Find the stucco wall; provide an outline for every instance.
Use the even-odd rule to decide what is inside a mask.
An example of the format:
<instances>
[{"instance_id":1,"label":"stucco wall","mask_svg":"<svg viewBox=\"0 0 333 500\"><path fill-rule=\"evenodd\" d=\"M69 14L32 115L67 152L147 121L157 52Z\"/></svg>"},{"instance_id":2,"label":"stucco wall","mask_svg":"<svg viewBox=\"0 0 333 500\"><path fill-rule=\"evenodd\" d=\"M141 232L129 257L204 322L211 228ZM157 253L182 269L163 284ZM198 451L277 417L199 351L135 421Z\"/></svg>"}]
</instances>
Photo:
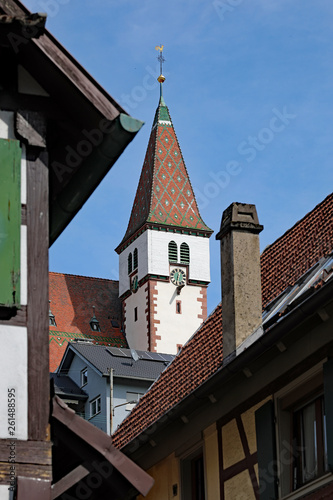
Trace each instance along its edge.
<instances>
[{"instance_id":1,"label":"stucco wall","mask_svg":"<svg viewBox=\"0 0 333 500\"><path fill-rule=\"evenodd\" d=\"M179 465L179 461L173 453L165 459L157 464L147 471L155 480L154 484L148 495L145 497L139 495L137 500L180 500L180 484ZM173 486L177 486L177 494L173 495Z\"/></svg>"}]
</instances>

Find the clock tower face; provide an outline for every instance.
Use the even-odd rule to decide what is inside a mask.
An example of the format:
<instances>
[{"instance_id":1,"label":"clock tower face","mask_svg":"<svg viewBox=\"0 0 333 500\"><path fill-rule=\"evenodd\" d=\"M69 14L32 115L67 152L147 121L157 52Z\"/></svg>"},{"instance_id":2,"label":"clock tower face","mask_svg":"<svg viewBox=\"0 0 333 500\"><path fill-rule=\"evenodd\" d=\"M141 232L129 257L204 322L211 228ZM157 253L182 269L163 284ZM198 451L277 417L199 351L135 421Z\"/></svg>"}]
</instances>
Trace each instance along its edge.
<instances>
[{"instance_id":1,"label":"clock tower face","mask_svg":"<svg viewBox=\"0 0 333 500\"><path fill-rule=\"evenodd\" d=\"M172 283L176 286L186 285L186 277L185 270L178 268L176 268L172 270L170 274L170 279Z\"/></svg>"}]
</instances>

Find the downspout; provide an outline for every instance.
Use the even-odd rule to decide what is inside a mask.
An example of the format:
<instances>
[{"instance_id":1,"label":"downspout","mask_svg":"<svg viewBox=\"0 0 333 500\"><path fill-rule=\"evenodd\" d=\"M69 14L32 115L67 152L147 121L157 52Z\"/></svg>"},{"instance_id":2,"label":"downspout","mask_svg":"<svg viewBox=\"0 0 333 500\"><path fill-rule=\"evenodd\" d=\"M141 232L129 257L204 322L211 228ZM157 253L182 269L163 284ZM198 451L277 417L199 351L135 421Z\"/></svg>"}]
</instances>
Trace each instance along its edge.
<instances>
[{"instance_id":1,"label":"downspout","mask_svg":"<svg viewBox=\"0 0 333 500\"><path fill-rule=\"evenodd\" d=\"M113 431L113 368L109 368L111 369L108 369L110 377L110 435L112 435Z\"/></svg>"}]
</instances>

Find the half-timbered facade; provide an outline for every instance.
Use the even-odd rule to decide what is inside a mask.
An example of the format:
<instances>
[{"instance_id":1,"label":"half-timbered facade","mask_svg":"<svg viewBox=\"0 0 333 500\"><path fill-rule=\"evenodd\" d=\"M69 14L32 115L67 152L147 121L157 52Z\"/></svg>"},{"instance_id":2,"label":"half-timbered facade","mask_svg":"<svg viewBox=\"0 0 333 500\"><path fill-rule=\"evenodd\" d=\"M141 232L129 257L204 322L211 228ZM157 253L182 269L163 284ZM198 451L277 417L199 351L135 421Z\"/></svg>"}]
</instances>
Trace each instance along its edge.
<instances>
[{"instance_id":1,"label":"half-timbered facade","mask_svg":"<svg viewBox=\"0 0 333 500\"><path fill-rule=\"evenodd\" d=\"M123 476L112 457L113 447L107 435L96 431L91 424L76 419L72 412L49 393L49 314L48 249L79 210L141 127L142 123L129 116L45 29L46 16L39 14L32 14L17 0L0 1L0 176L0 334L1 340L0 367L0 499L16 498L20 500L58 498L63 494L85 484L92 488L91 498L103 498L101 491L105 490L103 475L99 473L99 485L93 484L92 474L96 474L91 465L94 459L98 467L104 461L121 474L113 485L119 491L132 495L151 487L151 479L132 463ZM103 438L108 451L101 454ZM77 450L83 451L78 459ZM109 495L113 487L108 485Z\"/></svg>"}]
</instances>

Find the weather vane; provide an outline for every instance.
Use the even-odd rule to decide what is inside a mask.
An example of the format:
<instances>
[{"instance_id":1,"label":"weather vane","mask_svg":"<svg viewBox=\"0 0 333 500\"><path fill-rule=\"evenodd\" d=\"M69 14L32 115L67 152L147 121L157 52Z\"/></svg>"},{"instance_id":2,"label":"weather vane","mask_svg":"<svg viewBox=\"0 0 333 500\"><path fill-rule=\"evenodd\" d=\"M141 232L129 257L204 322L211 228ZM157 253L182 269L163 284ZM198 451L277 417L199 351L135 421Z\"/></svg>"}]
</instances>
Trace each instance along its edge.
<instances>
[{"instance_id":1,"label":"weather vane","mask_svg":"<svg viewBox=\"0 0 333 500\"><path fill-rule=\"evenodd\" d=\"M160 73L162 76L162 66L164 61L165 63L165 58L163 56L163 51L164 45L159 45L161 46L156 46L155 49L159 51L159 54L157 58L160 63Z\"/></svg>"}]
</instances>

